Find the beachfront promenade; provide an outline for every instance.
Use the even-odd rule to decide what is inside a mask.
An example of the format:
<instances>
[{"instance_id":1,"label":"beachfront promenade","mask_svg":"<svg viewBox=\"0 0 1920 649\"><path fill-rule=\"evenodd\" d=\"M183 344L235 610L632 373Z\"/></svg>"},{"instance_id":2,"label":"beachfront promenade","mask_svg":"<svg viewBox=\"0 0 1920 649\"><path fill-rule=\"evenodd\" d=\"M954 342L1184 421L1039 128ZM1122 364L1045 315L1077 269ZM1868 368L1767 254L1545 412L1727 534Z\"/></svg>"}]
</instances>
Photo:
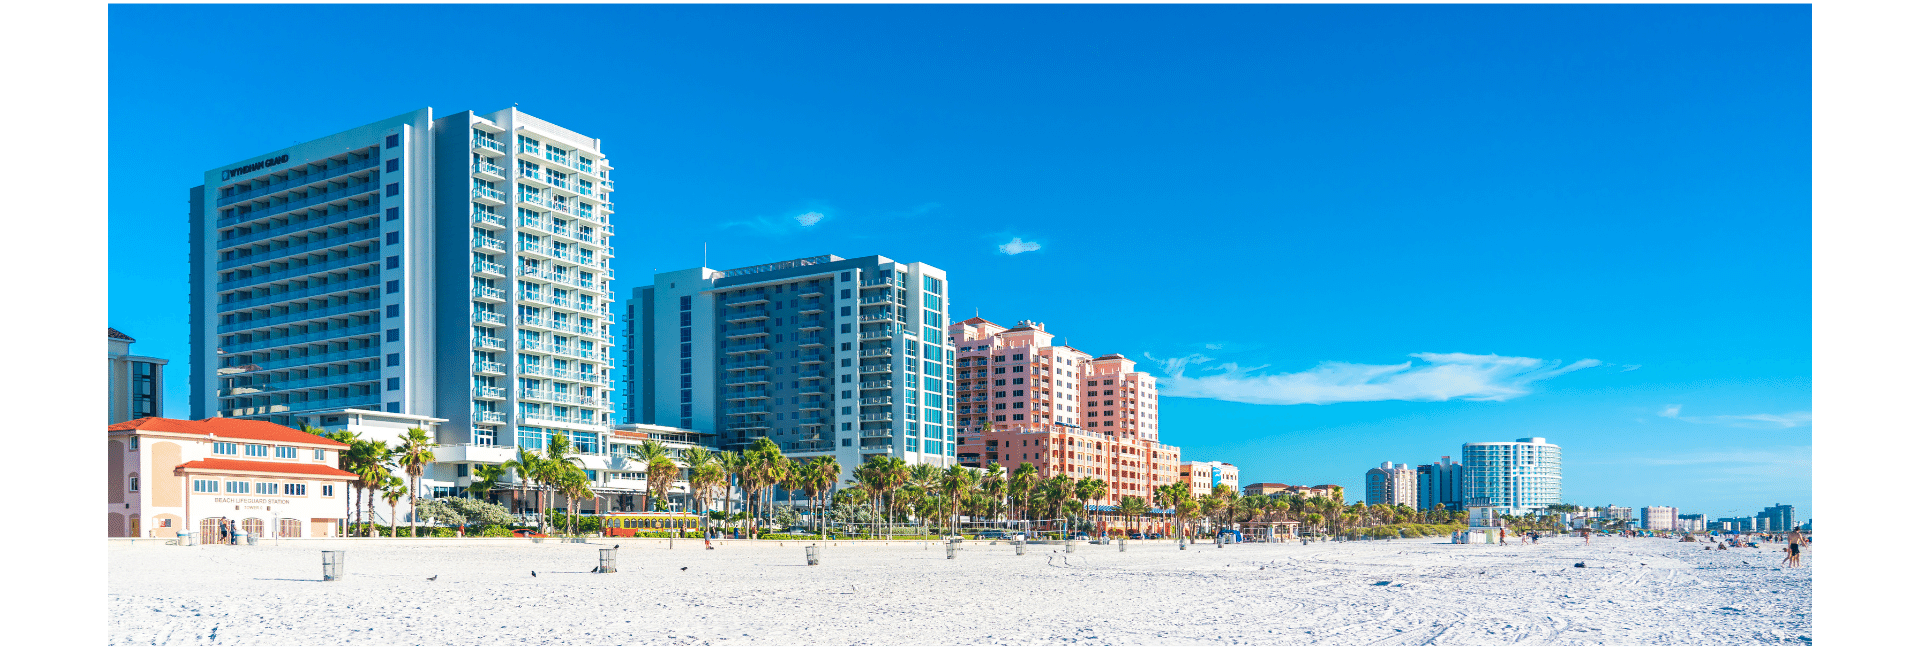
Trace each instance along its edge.
<instances>
[{"instance_id":1,"label":"beachfront promenade","mask_svg":"<svg viewBox=\"0 0 1920 649\"><path fill-rule=\"evenodd\" d=\"M1079 547L1034 544L1020 557L1009 544L968 543L951 561L937 541L824 545L822 565L807 567L802 542L732 542L708 552L697 539L676 541L672 550L645 538L584 543L472 541L290 542L244 547L108 543L110 644L728 644L755 645L843 644L1649 644L1726 645L1811 643L1811 569L1775 570L1783 555L1770 543L1761 550L1705 551L1695 543L1606 537L1584 547L1576 537L1527 546L1449 545L1430 540L1294 544L1192 545L1182 552L1170 541ZM346 549L348 577L336 583L320 581L320 550ZM593 574L597 550L620 542L619 573Z\"/></svg>"}]
</instances>

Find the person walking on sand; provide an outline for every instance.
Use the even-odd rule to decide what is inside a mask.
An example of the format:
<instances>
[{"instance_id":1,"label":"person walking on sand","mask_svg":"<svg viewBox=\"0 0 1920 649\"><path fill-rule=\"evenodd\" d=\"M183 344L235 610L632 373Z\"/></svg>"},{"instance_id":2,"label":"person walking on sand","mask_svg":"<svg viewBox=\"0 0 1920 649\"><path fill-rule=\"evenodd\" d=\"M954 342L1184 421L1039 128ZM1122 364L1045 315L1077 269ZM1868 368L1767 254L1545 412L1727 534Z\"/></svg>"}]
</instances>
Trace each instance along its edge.
<instances>
[{"instance_id":1,"label":"person walking on sand","mask_svg":"<svg viewBox=\"0 0 1920 649\"><path fill-rule=\"evenodd\" d=\"M1507 544L1506 539L1506 530L1503 528L1499 530L1499 545L1503 546Z\"/></svg>"},{"instance_id":2,"label":"person walking on sand","mask_svg":"<svg viewBox=\"0 0 1920 649\"><path fill-rule=\"evenodd\" d=\"M1802 567L1801 560L1801 552L1802 546L1808 543L1799 527L1794 527L1787 538L1787 557L1784 563L1789 567Z\"/></svg>"},{"instance_id":3,"label":"person walking on sand","mask_svg":"<svg viewBox=\"0 0 1920 649\"><path fill-rule=\"evenodd\" d=\"M1582 528L1582 534L1583 541L1585 545L1591 545L1591 532L1590 528Z\"/></svg>"},{"instance_id":4,"label":"person walking on sand","mask_svg":"<svg viewBox=\"0 0 1920 649\"><path fill-rule=\"evenodd\" d=\"M705 549L710 550L715 549L712 542L714 534L713 530L709 529L703 533L703 538L705 545Z\"/></svg>"}]
</instances>

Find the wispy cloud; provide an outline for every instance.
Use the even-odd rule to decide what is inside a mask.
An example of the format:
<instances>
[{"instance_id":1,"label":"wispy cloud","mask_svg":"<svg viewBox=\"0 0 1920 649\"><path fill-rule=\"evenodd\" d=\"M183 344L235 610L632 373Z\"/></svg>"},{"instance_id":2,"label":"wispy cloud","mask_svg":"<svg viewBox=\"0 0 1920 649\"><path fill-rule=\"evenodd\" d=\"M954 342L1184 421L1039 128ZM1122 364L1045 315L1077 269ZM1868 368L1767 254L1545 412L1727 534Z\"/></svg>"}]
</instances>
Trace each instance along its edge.
<instances>
[{"instance_id":1,"label":"wispy cloud","mask_svg":"<svg viewBox=\"0 0 1920 649\"><path fill-rule=\"evenodd\" d=\"M1659 412L1659 416L1697 424L1723 425L1746 428L1782 429L1811 424L1811 413L1802 411L1777 414L1719 415L1711 416L1681 416L1682 405L1671 404L1666 406Z\"/></svg>"},{"instance_id":2,"label":"wispy cloud","mask_svg":"<svg viewBox=\"0 0 1920 649\"><path fill-rule=\"evenodd\" d=\"M1147 357L1163 364L1169 376L1160 382L1163 396L1206 398L1246 403L1284 405L1400 400L1407 401L1502 401L1531 393L1530 384L1601 363L1587 358L1570 364L1533 358L1456 353L1418 353L1409 355L1418 360L1388 366L1326 361L1303 372L1262 374L1265 365L1244 368L1231 361L1209 366L1215 359L1197 354L1163 360ZM1192 375L1193 370L1215 372L1207 375Z\"/></svg>"},{"instance_id":3,"label":"wispy cloud","mask_svg":"<svg viewBox=\"0 0 1920 649\"><path fill-rule=\"evenodd\" d=\"M1018 237L1014 237L1009 241L996 247L1002 254L1009 255L1016 255L1041 249L1041 244L1034 242L1027 242Z\"/></svg>"},{"instance_id":4,"label":"wispy cloud","mask_svg":"<svg viewBox=\"0 0 1920 649\"><path fill-rule=\"evenodd\" d=\"M1207 343L1202 346L1209 350L1219 350L1224 349L1225 345L1222 343Z\"/></svg>"},{"instance_id":5,"label":"wispy cloud","mask_svg":"<svg viewBox=\"0 0 1920 649\"><path fill-rule=\"evenodd\" d=\"M792 217L803 228L812 226L818 223L826 216L818 211L812 211Z\"/></svg>"},{"instance_id":6,"label":"wispy cloud","mask_svg":"<svg viewBox=\"0 0 1920 649\"><path fill-rule=\"evenodd\" d=\"M1632 364L1628 365L1624 365L1619 371L1624 373L1634 371L1642 368L1642 365L1636 364Z\"/></svg>"},{"instance_id":7,"label":"wispy cloud","mask_svg":"<svg viewBox=\"0 0 1920 649\"><path fill-rule=\"evenodd\" d=\"M808 210L797 215L773 217L769 216L759 216L741 220L722 222L717 227L723 229L733 229L744 230L763 236L781 236L803 231L821 229L816 226L828 218L825 212L831 210Z\"/></svg>"}]
</instances>

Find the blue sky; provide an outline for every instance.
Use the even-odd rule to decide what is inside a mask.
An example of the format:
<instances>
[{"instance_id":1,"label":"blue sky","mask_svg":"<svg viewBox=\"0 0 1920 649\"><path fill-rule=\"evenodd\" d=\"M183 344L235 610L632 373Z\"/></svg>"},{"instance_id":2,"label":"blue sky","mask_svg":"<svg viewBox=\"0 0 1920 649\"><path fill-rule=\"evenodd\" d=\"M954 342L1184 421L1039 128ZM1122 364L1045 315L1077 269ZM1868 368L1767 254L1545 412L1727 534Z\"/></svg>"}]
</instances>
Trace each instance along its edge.
<instances>
[{"instance_id":1,"label":"blue sky","mask_svg":"<svg viewBox=\"0 0 1920 649\"><path fill-rule=\"evenodd\" d=\"M169 380L169 416L186 416L185 193L203 169L428 105L442 112L512 106L602 140L617 169L617 290L644 285L653 271L699 266L704 242L717 269L825 253L929 262L951 273L957 314L1039 320L1083 350L1132 356L1164 378L1163 438L1193 459L1233 461L1246 481L1343 484L1354 493L1370 465L1459 457L1460 443L1542 435L1565 449L1565 499L1583 504L1667 505L1720 517L1790 502L1811 516L1810 9L1803 6L1047 6L283 7L114 5L110 10L110 324L137 337L139 353L182 359ZM592 39L554 39L552 25L591 26Z\"/></svg>"}]
</instances>

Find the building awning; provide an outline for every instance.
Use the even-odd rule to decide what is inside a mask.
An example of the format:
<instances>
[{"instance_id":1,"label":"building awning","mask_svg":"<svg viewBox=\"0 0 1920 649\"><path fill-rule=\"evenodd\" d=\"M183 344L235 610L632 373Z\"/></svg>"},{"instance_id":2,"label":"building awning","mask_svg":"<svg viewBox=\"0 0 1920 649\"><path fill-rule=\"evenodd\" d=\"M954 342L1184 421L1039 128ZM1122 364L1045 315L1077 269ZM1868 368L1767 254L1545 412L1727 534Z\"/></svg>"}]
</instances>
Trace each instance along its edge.
<instances>
[{"instance_id":1,"label":"building awning","mask_svg":"<svg viewBox=\"0 0 1920 649\"><path fill-rule=\"evenodd\" d=\"M325 465L297 462L284 462L211 459L193 461L178 465L175 473L227 473L293 475L351 480L357 478L356 474Z\"/></svg>"}]
</instances>

